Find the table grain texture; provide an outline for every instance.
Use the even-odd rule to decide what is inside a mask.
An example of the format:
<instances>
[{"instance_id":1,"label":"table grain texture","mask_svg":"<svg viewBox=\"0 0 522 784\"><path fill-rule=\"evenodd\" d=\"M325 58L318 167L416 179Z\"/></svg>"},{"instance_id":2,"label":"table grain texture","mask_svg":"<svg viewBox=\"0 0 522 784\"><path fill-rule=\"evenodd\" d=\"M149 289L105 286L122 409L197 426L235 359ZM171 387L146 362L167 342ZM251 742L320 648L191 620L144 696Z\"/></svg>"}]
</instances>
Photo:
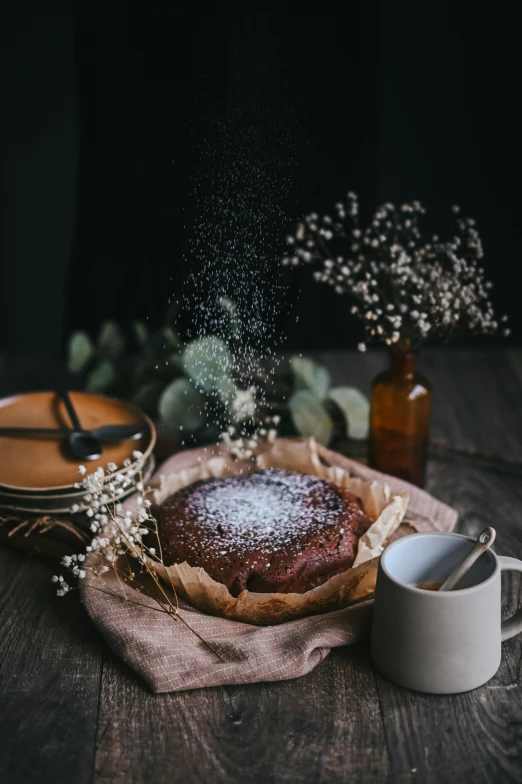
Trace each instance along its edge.
<instances>
[{"instance_id":1,"label":"table grain texture","mask_svg":"<svg viewBox=\"0 0 522 784\"><path fill-rule=\"evenodd\" d=\"M49 563L0 547L0 783L5 784L88 784L262 783L406 782L476 784L484 782L522 782L522 636L504 642L499 673L486 685L467 694L439 697L410 692L385 681L372 669L367 644L334 650L312 673L292 681L217 688L155 696L109 649L84 612L76 594L58 601L49 579L54 568ZM434 409L427 489L459 511L458 531L473 535L488 524L497 527L496 552L522 558L522 349L433 349L421 354L420 365L433 384ZM371 380L385 362L381 353L324 352L313 356L328 365L335 384L354 384L368 392ZM52 386L53 372L34 361L0 358L0 394ZM503 617L511 615L521 600L520 575L503 575Z\"/></svg>"}]
</instances>

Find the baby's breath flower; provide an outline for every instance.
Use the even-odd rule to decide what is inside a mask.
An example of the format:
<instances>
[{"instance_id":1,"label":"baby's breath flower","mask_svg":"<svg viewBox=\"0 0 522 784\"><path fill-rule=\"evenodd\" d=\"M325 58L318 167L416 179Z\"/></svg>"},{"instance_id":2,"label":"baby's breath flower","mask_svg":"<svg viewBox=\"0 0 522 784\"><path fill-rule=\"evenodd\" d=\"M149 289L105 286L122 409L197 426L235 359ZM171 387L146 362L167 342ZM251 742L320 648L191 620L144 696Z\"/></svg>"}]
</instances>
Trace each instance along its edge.
<instances>
[{"instance_id":1,"label":"baby's breath flower","mask_svg":"<svg viewBox=\"0 0 522 784\"><path fill-rule=\"evenodd\" d=\"M144 499L145 487L140 477L137 483L141 489L140 499L145 507L139 510L137 514L125 509L117 499L135 480L138 475L136 471L131 474L116 473L119 466L111 462L107 466L107 474L102 467L97 467L93 473L89 474L86 469L81 471L84 480L78 485L86 491L83 497L86 516L91 519L90 528L94 536L90 544L86 546L84 553L63 556L62 565L78 580L85 580L87 570L82 566L89 554L96 553L102 564L92 568L94 573L101 574L114 567L120 556L127 552L130 547L135 546L134 556L140 559L141 547L141 537L147 534L149 529L141 525L150 519L148 509L152 502ZM65 581L62 575L56 575L51 579L57 586L57 594L62 597L72 589ZM72 511L81 509L76 504ZM110 473L111 481L106 481Z\"/></svg>"},{"instance_id":2,"label":"baby's breath flower","mask_svg":"<svg viewBox=\"0 0 522 784\"><path fill-rule=\"evenodd\" d=\"M87 470L85 466L83 465L79 465L78 468L78 473L81 475L85 475L87 472Z\"/></svg>"},{"instance_id":3,"label":"baby's breath flower","mask_svg":"<svg viewBox=\"0 0 522 784\"><path fill-rule=\"evenodd\" d=\"M312 212L300 223L293 242L294 252L293 263L314 262L320 265L313 274L316 280L331 285L337 293L350 295L355 301L350 312L363 320L367 340L383 340L388 346L402 341L414 350L432 334L447 339L463 327L474 333L493 333L506 318L496 319L489 296L492 283L485 280L484 269L476 263L483 257L482 245L474 220L462 217L458 206L451 208L455 216L456 232L450 240L442 241L436 234L426 243L421 238L418 220L426 212L417 200L397 206L387 202L377 209L366 228L360 228L357 196L349 191L346 202L335 204L336 219L324 215L321 228L317 227L318 214ZM503 327L503 335L509 336L509 329Z\"/></svg>"}]
</instances>

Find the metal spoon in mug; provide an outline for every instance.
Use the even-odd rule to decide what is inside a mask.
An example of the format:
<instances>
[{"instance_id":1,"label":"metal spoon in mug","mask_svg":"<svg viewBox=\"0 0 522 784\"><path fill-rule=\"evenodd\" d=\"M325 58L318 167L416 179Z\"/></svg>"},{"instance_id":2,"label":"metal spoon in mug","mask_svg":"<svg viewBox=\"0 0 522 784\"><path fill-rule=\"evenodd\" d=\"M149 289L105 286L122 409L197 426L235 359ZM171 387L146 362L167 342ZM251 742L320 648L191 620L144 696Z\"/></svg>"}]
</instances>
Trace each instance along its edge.
<instances>
[{"instance_id":1,"label":"metal spoon in mug","mask_svg":"<svg viewBox=\"0 0 522 784\"><path fill-rule=\"evenodd\" d=\"M476 561L486 550L490 548L494 541L496 536L495 528L489 527L484 529L479 535L473 548L447 579L440 586L439 591L449 591L453 589Z\"/></svg>"},{"instance_id":2,"label":"metal spoon in mug","mask_svg":"<svg viewBox=\"0 0 522 784\"><path fill-rule=\"evenodd\" d=\"M82 427L73 405L68 391L64 389L58 392L64 403L72 423L74 429L68 436L68 444L71 451L76 457L86 460L94 460L100 457L103 450L101 442L92 432L84 431Z\"/></svg>"}]
</instances>

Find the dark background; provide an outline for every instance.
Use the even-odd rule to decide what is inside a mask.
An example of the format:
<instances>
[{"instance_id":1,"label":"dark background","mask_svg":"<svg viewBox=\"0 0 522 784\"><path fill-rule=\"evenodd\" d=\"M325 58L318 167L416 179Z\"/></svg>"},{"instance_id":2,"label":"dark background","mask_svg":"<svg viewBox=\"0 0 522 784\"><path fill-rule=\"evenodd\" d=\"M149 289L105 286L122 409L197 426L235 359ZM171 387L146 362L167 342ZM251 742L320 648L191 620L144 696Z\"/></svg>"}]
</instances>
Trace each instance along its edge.
<instances>
[{"instance_id":1,"label":"dark background","mask_svg":"<svg viewBox=\"0 0 522 784\"><path fill-rule=\"evenodd\" d=\"M283 274L277 262L297 218L313 209L326 212L349 188L358 192L367 210L384 201L420 199L428 209L426 232L445 229L450 204L459 203L465 214L475 217L482 235L497 311L509 313L514 344L522 339L518 278L521 200L518 27L511 10L461 3L324 2L313 6L283 0L256 5L232 0L184 5L169 2L30 0L9 5L1 21L0 229L1 233L0 346L3 351L60 351L70 330L82 327L94 334L101 320L112 316L126 325L136 316L158 324L170 298L181 301L181 330L191 330L196 294L212 297L214 281L205 283L204 258L227 217L216 209L213 193L227 193L228 206L247 204L242 227L265 266L255 283L277 298L274 335L293 348L353 347L361 332L348 314L349 302L313 282L308 268ZM251 216L264 211L262 231L251 233ZM193 250L200 222L204 221L202 251ZM247 263L240 247L236 264L248 275Z\"/></svg>"}]
</instances>

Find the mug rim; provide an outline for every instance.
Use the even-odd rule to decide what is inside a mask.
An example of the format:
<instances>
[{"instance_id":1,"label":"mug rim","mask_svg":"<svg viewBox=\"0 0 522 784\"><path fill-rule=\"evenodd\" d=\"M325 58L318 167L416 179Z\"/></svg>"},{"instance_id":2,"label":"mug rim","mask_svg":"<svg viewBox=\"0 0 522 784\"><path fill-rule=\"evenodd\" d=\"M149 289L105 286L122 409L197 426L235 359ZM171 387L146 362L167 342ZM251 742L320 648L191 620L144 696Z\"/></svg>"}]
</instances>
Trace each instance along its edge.
<instances>
[{"instance_id":1,"label":"mug rim","mask_svg":"<svg viewBox=\"0 0 522 784\"><path fill-rule=\"evenodd\" d=\"M473 542L477 541L472 537L456 533L440 531L424 532L407 535L398 539L386 546L381 555L379 561L379 566L382 570L388 579L398 586L417 595L429 596L434 595L450 597L466 596L475 591L481 590L483 586L488 586L497 577L500 570L500 566L497 555L490 548L486 552L493 558L494 564L494 568L492 573L484 580L466 588L462 588L457 591L453 590L440 592L441 591L429 591L401 581L394 577L389 571L385 562L386 553L398 545L403 541L421 537L442 536L450 538L458 538Z\"/></svg>"}]
</instances>

